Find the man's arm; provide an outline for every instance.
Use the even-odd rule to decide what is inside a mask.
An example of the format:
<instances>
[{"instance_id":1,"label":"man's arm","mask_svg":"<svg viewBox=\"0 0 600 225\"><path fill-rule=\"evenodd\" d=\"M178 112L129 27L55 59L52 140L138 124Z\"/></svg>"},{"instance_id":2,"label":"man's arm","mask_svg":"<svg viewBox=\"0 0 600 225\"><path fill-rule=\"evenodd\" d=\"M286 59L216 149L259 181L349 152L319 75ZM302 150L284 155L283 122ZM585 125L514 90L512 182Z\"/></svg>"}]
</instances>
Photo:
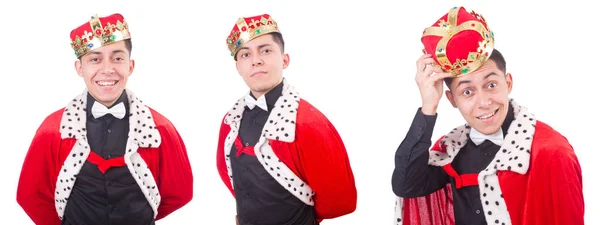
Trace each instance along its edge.
<instances>
[{"instance_id":1,"label":"man's arm","mask_svg":"<svg viewBox=\"0 0 600 225\"><path fill-rule=\"evenodd\" d=\"M54 197L55 179L51 179L55 174L56 163L53 161L58 159L53 153L55 153L54 149L58 149L60 145L60 137L58 133L46 132L38 130L35 135L31 143L23 163L17 189L17 201L18 203L35 224L54 225L59 225L61 222L56 211Z\"/></svg>"},{"instance_id":2,"label":"man's arm","mask_svg":"<svg viewBox=\"0 0 600 225\"><path fill-rule=\"evenodd\" d=\"M443 79L452 77L452 73L444 73L440 67L432 66L435 62L431 54L424 54L416 61L417 69L415 80L419 88L422 104L418 110L414 118L408 133L396 151L395 160L395 168L392 177L392 187L395 194L400 197L407 198L423 196L434 192L444 187L449 181L448 175L439 167L433 167L428 165L429 155L429 148L431 145L431 137L437 116L437 109L439 102L443 95Z\"/></svg>"},{"instance_id":3,"label":"man's arm","mask_svg":"<svg viewBox=\"0 0 600 225\"><path fill-rule=\"evenodd\" d=\"M419 107L417 111L407 135L398 148L395 155L395 167L392 177L392 187L394 192L397 196L405 198L420 197L430 194L446 186L449 181L449 177L441 167L433 166L428 166L429 154L429 149L431 145L431 138L437 115L424 115Z\"/></svg>"},{"instance_id":4,"label":"man's arm","mask_svg":"<svg viewBox=\"0 0 600 225\"><path fill-rule=\"evenodd\" d=\"M235 197L235 193L233 189L229 175L228 175L224 149L225 147L225 140L230 131L230 127L223 122L225 118L224 116L221 124L219 132L217 148L216 155L216 162L217 170L223 182L230 192L234 198Z\"/></svg>"},{"instance_id":5,"label":"man's arm","mask_svg":"<svg viewBox=\"0 0 600 225\"><path fill-rule=\"evenodd\" d=\"M159 151L159 162L158 171L160 179L158 182L158 186L161 197L161 202L158 209L158 214L155 220L159 220L179 209L191 201L193 197L193 175L187 153L186 147L176 128L170 122L158 127L162 141Z\"/></svg>"},{"instance_id":6,"label":"man's arm","mask_svg":"<svg viewBox=\"0 0 600 225\"><path fill-rule=\"evenodd\" d=\"M313 108L307 111L315 115L307 115L311 119L303 119L303 122L297 124L297 129L296 140L298 144L298 150L302 164L302 169L307 183L315 193L314 199L315 203L315 209L318 220L336 218L351 213L356 209L357 199L357 192L353 173L344 144L336 129L325 116ZM304 116L299 113L298 116Z\"/></svg>"}]
</instances>

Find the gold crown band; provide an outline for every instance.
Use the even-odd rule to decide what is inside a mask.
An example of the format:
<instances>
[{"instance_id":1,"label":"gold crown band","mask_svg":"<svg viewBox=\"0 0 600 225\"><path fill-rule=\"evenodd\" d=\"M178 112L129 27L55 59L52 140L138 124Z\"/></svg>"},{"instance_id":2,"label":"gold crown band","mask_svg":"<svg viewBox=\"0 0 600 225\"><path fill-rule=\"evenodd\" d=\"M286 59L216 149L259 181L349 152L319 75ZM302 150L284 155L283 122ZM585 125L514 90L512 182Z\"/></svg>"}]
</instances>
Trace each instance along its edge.
<instances>
[{"instance_id":1,"label":"gold crown band","mask_svg":"<svg viewBox=\"0 0 600 225\"><path fill-rule=\"evenodd\" d=\"M103 27L100 20L96 14L89 22L92 32L85 31L82 37L76 36L75 40L71 44L75 52L75 54L78 58L84 55L97 48L119 41L130 39L130 34L128 30L128 26L126 22L119 21L115 24L108 23Z\"/></svg>"},{"instance_id":2,"label":"gold crown band","mask_svg":"<svg viewBox=\"0 0 600 225\"><path fill-rule=\"evenodd\" d=\"M241 18L236 21L236 28L228 38L227 41L227 45L231 55L235 57L241 46L251 40L262 35L274 32L279 32L279 30L276 22L269 16L268 18L262 17L255 19L251 19L251 22L247 23L245 18Z\"/></svg>"}]
</instances>

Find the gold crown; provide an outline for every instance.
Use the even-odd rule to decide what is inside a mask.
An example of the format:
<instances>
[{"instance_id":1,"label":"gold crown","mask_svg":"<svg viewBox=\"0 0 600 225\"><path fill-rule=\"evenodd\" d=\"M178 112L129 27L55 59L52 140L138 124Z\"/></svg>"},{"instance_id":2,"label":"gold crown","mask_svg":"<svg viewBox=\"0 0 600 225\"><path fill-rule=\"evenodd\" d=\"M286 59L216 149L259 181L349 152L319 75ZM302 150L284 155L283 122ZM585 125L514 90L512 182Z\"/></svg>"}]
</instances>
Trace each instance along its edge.
<instances>
[{"instance_id":1,"label":"gold crown","mask_svg":"<svg viewBox=\"0 0 600 225\"><path fill-rule=\"evenodd\" d=\"M92 16L89 22L83 24L71 32L71 46L78 58L86 54L90 51L115 42L125 40L131 38L128 28L128 25L121 14L114 14L106 17Z\"/></svg>"},{"instance_id":2,"label":"gold crown","mask_svg":"<svg viewBox=\"0 0 600 225\"><path fill-rule=\"evenodd\" d=\"M421 40L425 47L424 51L435 56L434 58L443 71L453 73L454 76L462 76L466 75L482 66L492 53L495 44L494 35L483 16L473 11L469 12L463 7L453 7L450 11L443 16L434 24L424 30Z\"/></svg>"},{"instance_id":3,"label":"gold crown","mask_svg":"<svg viewBox=\"0 0 600 225\"><path fill-rule=\"evenodd\" d=\"M280 32L276 23L271 16L267 14L257 16L249 17L243 17L238 19L230 34L227 38L227 45L231 55L235 57L236 54L239 49L239 47L251 40L262 35L274 32Z\"/></svg>"}]
</instances>

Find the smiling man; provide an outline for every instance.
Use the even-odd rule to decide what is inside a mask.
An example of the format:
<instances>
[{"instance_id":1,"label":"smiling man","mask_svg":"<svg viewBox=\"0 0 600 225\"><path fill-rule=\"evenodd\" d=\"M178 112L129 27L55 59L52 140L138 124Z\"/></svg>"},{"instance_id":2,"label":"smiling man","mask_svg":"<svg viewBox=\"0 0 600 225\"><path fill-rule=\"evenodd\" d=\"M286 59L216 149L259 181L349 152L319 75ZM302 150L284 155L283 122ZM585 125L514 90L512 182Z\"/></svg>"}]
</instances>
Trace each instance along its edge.
<instances>
[{"instance_id":1,"label":"smiling man","mask_svg":"<svg viewBox=\"0 0 600 225\"><path fill-rule=\"evenodd\" d=\"M462 7L455 7L424 31L422 39L426 53L417 60L416 82L420 90L422 105L417 111L407 135L396 151L392 185L394 193L398 196L395 224L440 224L480 225L487 224L510 225L536 225L540 224L557 225L583 225L584 206L581 169L573 148L565 137L548 125L536 119L534 115L509 96L513 86L513 76L506 72L506 61L500 52L494 48L494 36L482 16L474 12L469 13ZM431 145L432 134L437 116L438 103L444 94L443 82L449 87L445 94L451 105L459 110L467 123L457 127Z\"/></svg>"},{"instance_id":2,"label":"smiling man","mask_svg":"<svg viewBox=\"0 0 600 225\"><path fill-rule=\"evenodd\" d=\"M91 20L71 31L71 45L76 54L75 69L86 85L85 91L68 102L67 106L53 113L46 118L36 132L23 164L17 191L17 201L35 224L61 225L151 225L187 204L192 199L193 187L193 177L185 146L178 132L168 119L143 103L131 90L126 89L127 81L134 69L134 60L130 58L132 46L128 25L120 14L114 14L107 17L92 16Z\"/></svg>"},{"instance_id":3,"label":"smiling man","mask_svg":"<svg viewBox=\"0 0 600 225\"><path fill-rule=\"evenodd\" d=\"M268 14L239 19L227 39L227 44L239 74L250 89L248 93L237 101L225 116L221 124L217 153L217 169L224 183L236 199L237 211L236 222L241 225L314 225L323 220L342 216L353 212L356 208L357 194L352 171L343 141L335 128L323 114L301 97L298 93L283 77L283 70L290 64L290 57L284 50L284 41L276 23Z\"/></svg>"}]
</instances>

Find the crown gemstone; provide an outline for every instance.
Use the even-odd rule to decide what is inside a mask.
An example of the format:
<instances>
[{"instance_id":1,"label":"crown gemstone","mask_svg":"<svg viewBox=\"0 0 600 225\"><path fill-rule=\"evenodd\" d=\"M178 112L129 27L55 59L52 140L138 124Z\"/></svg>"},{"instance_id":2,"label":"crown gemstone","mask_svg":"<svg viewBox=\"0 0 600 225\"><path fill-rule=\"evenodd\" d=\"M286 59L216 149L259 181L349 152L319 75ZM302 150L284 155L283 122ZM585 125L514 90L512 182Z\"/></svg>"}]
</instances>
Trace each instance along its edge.
<instances>
[{"instance_id":1,"label":"crown gemstone","mask_svg":"<svg viewBox=\"0 0 600 225\"><path fill-rule=\"evenodd\" d=\"M261 32L260 28L259 30L258 28L255 32L257 33L255 34L260 34Z\"/></svg>"},{"instance_id":2,"label":"crown gemstone","mask_svg":"<svg viewBox=\"0 0 600 225\"><path fill-rule=\"evenodd\" d=\"M94 46L91 42L89 45L88 43L88 48L92 48Z\"/></svg>"},{"instance_id":3,"label":"crown gemstone","mask_svg":"<svg viewBox=\"0 0 600 225\"><path fill-rule=\"evenodd\" d=\"M110 38L113 42L116 38L116 36L115 35L111 35Z\"/></svg>"}]
</instances>

